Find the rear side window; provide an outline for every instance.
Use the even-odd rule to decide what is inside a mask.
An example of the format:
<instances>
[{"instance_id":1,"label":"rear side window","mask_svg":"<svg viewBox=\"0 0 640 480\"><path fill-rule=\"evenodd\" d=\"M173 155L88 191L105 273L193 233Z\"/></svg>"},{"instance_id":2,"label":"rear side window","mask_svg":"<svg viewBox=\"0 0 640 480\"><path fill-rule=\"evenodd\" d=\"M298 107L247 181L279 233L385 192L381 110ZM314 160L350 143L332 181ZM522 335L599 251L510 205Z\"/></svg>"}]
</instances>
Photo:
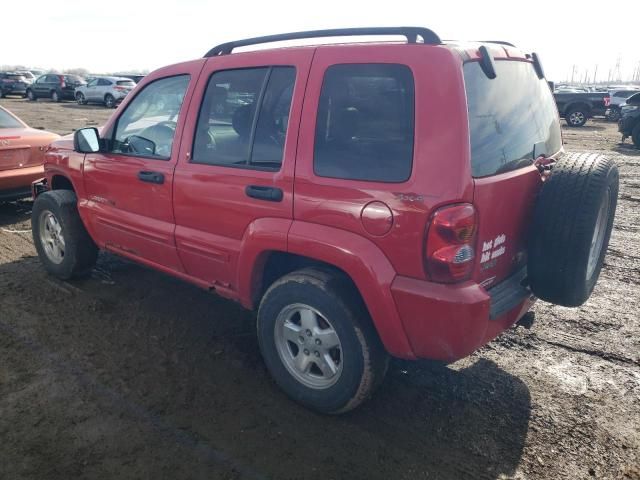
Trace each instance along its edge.
<instances>
[{"instance_id":1,"label":"rear side window","mask_svg":"<svg viewBox=\"0 0 640 480\"><path fill-rule=\"evenodd\" d=\"M553 97L545 79L539 79L530 62L499 60L496 64L496 79L490 79L483 73L478 62L470 62L464 65L464 77L467 96L470 137L472 176L481 177L507 172L531 164L535 156L556 154L562 147L559 121Z\"/></svg>"},{"instance_id":2,"label":"rear side window","mask_svg":"<svg viewBox=\"0 0 640 480\"><path fill-rule=\"evenodd\" d=\"M634 94L635 93L637 93L637 91L619 91L614 93L614 97L621 98L627 98Z\"/></svg>"},{"instance_id":3,"label":"rear side window","mask_svg":"<svg viewBox=\"0 0 640 480\"><path fill-rule=\"evenodd\" d=\"M206 164L270 170L279 170L282 163L285 140L295 80L295 67L261 67L255 68L222 71L215 73L210 78L200 111L194 143L192 162Z\"/></svg>"},{"instance_id":4,"label":"rear side window","mask_svg":"<svg viewBox=\"0 0 640 480\"><path fill-rule=\"evenodd\" d=\"M414 83L411 70L406 65L390 64L344 64L329 67L325 74L318 108L314 152L314 171L317 176L345 179L396 183L405 181L411 176L414 136Z\"/></svg>"},{"instance_id":5,"label":"rear side window","mask_svg":"<svg viewBox=\"0 0 640 480\"><path fill-rule=\"evenodd\" d=\"M76 75L64 75L64 80L65 82L76 83L83 83L84 81L82 78Z\"/></svg>"}]
</instances>

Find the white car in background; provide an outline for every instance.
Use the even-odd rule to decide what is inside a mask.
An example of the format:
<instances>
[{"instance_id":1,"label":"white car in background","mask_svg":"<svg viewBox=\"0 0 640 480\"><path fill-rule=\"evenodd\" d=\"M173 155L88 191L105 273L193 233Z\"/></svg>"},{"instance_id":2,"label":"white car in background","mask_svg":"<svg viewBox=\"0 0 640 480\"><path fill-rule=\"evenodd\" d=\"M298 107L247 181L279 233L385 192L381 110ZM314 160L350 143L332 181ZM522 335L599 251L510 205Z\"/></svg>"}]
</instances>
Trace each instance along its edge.
<instances>
[{"instance_id":1,"label":"white car in background","mask_svg":"<svg viewBox=\"0 0 640 480\"><path fill-rule=\"evenodd\" d=\"M103 77L96 77L86 84L76 88L75 93L75 98L78 104L84 105L90 102L103 104L109 108L113 108L126 97L131 90L137 85L133 80L122 77L111 77L105 76Z\"/></svg>"},{"instance_id":2,"label":"white car in background","mask_svg":"<svg viewBox=\"0 0 640 480\"><path fill-rule=\"evenodd\" d=\"M611 100L610 105L605 114L605 116L608 120L617 122L621 117L621 107L631 96L640 92L640 89L632 87L627 87L625 88L609 90Z\"/></svg>"}]
</instances>

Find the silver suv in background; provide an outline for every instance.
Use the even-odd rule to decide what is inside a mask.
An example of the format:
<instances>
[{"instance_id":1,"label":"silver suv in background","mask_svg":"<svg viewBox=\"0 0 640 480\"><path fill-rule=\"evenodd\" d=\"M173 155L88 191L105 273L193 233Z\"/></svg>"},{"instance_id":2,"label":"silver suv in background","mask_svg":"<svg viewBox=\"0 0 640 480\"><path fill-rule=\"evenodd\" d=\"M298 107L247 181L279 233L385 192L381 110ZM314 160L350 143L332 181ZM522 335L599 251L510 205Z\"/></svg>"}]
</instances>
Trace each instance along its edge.
<instances>
[{"instance_id":1,"label":"silver suv in background","mask_svg":"<svg viewBox=\"0 0 640 480\"><path fill-rule=\"evenodd\" d=\"M133 80L122 77L95 77L88 84L77 87L75 91L75 98L78 104L86 104L90 102L103 104L109 108L113 108L126 97L129 92L137 85Z\"/></svg>"}]
</instances>

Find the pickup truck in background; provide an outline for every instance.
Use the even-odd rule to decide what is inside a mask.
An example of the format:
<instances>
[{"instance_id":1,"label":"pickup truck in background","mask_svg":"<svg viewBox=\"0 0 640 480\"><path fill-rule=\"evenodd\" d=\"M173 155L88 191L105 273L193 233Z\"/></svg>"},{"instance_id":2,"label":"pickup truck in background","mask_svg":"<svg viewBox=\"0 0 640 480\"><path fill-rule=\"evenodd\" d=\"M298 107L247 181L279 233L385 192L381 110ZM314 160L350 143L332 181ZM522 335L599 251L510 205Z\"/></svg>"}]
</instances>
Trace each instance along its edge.
<instances>
[{"instance_id":1,"label":"pickup truck in background","mask_svg":"<svg viewBox=\"0 0 640 480\"><path fill-rule=\"evenodd\" d=\"M564 118L570 127L580 127L584 125L589 118L597 115L604 116L611 100L608 92L587 92L565 93L555 92L554 96L560 117Z\"/></svg>"}]
</instances>

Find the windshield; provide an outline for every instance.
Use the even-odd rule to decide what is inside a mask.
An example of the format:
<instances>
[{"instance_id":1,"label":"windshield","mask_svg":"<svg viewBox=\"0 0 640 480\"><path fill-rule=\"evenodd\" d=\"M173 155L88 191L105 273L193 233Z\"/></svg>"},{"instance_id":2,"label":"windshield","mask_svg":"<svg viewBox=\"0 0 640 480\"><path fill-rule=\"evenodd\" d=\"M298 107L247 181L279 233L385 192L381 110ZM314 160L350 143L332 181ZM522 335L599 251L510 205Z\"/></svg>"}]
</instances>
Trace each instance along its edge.
<instances>
[{"instance_id":1,"label":"windshield","mask_svg":"<svg viewBox=\"0 0 640 480\"><path fill-rule=\"evenodd\" d=\"M0 128L20 128L24 126L11 115L3 109L0 109Z\"/></svg>"},{"instance_id":2,"label":"windshield","mask_svg":"<svg viewBox=\"0 0 640 480\"><path fill-rule=\"evenodd\" d=\"M539 79L530 63L521 61L495 61L497 78L491 80L483 73L478 62L470 62L464 65L464 75L468 106L471 149L472 173L474 177L484 177L513 170L531 164L534 156L555 154L561 149L562 143L559 119L552 94L545 79Z\"/></svg>"}]
</instances>

